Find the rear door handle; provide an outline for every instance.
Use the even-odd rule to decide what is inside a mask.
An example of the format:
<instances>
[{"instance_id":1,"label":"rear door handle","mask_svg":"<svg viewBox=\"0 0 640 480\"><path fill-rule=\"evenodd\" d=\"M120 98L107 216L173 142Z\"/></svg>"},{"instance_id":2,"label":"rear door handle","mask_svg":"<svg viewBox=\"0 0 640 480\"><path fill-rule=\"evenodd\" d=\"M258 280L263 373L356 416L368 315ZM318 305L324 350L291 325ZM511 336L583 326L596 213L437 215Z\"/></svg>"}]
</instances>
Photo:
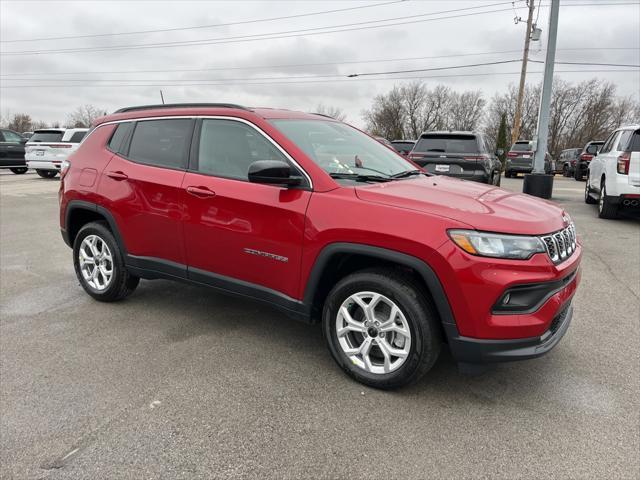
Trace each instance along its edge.
<instances>
[{"instance_id":1,"label":"rear door handle","mask_svg":"<svg viewBox=\"0 0 640 480\"><path fill-rule=\"evenodd\" d=\"M188 193L199 198L209 198L215 196L215 192L206 187L200 186L189 186L185 189Z\"/></svg>"},{"instance_id":2,"label":"rear door handle","mask_svg":"<svg viewBox=\"0 0 640 480\"><path fill-rule=\"evenodd\" d=\"M120 171L111 171L106 173L107 176L115 180L120 181L128 179L128 175Z\"/></svg>"}]
</instances>

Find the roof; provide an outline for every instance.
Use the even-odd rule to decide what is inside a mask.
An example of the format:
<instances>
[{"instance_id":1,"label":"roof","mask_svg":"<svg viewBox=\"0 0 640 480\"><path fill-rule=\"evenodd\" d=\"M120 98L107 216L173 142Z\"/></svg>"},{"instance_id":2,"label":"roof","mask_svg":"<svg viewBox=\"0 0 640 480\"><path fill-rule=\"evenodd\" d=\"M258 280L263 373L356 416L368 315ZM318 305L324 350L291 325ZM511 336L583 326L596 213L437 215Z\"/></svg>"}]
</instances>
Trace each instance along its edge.
<instances>
[{"instance_id":1,"label":"roof","mask_svg":"<svg viewBox=\"0 0 640 480\"><path fill-rule=\"evenodd\" d=\"M440 130L436 131L426 131L420 134L421 137L428 134L429 135L435 134L436 135L442 135L447 134L452 135L450 134L457 135L476 135L480 134L478 132L468 131L463 131L443 130Z\"/></svg>"},{"instance_id":2,"label":"roof","mask_svg":"<svg viewBox=\"0 0 640 480\"><path fill-rule=\"evenodd\" d=\"M229 116L236 116L247 119L252 115L256 115L264 119L310 119L330 121L338 121L325 116L284 109L264 108L252 108L230 103L184 103L180 104L166 104L137 106L122 108L110 114L95 121L93 125L98 125L106 122L158 116L204 116L208 115Z\"/></svg>"}]
</instances>

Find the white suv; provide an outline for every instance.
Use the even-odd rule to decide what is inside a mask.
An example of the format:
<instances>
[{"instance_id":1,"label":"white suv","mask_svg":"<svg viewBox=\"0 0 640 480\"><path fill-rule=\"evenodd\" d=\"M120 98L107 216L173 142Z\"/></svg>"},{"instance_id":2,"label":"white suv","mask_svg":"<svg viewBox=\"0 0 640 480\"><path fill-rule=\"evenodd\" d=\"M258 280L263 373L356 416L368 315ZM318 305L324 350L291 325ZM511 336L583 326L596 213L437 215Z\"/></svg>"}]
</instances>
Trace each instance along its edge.
<instances>
[{"instance_id":1,"label":"white suv","mask_svg":"<svg viewBox=\"0 0 640 480\"><path fill-rule=\"evenodd\" d=\"M60 170L63 162L77 149L81 141L89 130L85 128L75 128L73 129L48 129L36 130L25 145L25 158L28 168L35 169L37 174L44 178L52 178L56 176Z\"/></svg>"},{"instance_id":2,"label":"white suv","mask_svg":"<svg viewBox=\"0 0 640 480\"><path fill-rule=\"evenodd\" d=\"M585 202L591 204L598 203L598 210L600 218L617 218L620 209L638 209L640 205L640 125L633 125L619 128L608 137L604 144L589 164L585 192Z\"/></svg>"}]
</instances>

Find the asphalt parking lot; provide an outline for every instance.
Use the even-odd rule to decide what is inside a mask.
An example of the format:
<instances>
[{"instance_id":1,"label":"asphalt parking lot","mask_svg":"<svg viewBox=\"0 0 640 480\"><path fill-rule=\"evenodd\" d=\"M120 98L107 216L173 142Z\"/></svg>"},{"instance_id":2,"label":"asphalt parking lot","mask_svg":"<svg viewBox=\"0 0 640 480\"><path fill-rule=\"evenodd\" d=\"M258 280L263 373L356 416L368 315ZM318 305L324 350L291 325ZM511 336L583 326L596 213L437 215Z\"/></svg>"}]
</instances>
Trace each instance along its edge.
<instances>
[{"instance_id":1,"label":"asphalt parking lot","mask_svg":"<svg viewBox=\"0 0 640 480\"><path fill-rule=\"evenodd\" d=\"M85 294L74 277L70 251L60 237L57 214L57 181L2 173L0 177L0 374L1 478L494 478L639 478L640 470L640 223L637 219L599 220L594 206L583 204L583 183L556 176L554 200L564 205L575 221L585 247L582 284L575 299L575 316L567 335L554 351L539 360L501 365L476 378L460 374L449 356L444 354L432 372L417 385L388 393L365 388L343 375L326 350L319 327L296 323L265 307L222 296L206 289L163 281L143 281L133 296L119 304L99 304ZM503 187L521 191L522 179L503 179Z\"/></svg>"}]
</instances>

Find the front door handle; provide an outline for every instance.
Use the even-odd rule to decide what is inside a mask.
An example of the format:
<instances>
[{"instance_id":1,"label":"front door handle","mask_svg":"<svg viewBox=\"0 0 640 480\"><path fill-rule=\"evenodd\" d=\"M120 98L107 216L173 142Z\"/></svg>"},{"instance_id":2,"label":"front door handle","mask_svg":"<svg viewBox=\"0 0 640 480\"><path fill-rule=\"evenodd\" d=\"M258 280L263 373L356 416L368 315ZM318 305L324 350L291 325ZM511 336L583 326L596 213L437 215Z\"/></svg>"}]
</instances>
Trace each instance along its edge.
<instances>
[{"instance_id":1,"label":"front door handle","mask_svg":"<svg viewBox=\"0 0 640 480\"><path fill-rule=\"evenodd\" d=\"M206 187L200 186L189 186L185 189L188 193L199 198L209 198L215 196L215 192Z\"/></svg>"},{"instance_id":2,"label":"front door handle","mask_svg":"<svg viewBox=\"0 0 640 480\"><path fill-rule=\"evenodd\" d=\"M120 181L128 179L128 175L120 171L111 171L106 173L107 176L115 180Z\"/></svg>"}]
</instances>

